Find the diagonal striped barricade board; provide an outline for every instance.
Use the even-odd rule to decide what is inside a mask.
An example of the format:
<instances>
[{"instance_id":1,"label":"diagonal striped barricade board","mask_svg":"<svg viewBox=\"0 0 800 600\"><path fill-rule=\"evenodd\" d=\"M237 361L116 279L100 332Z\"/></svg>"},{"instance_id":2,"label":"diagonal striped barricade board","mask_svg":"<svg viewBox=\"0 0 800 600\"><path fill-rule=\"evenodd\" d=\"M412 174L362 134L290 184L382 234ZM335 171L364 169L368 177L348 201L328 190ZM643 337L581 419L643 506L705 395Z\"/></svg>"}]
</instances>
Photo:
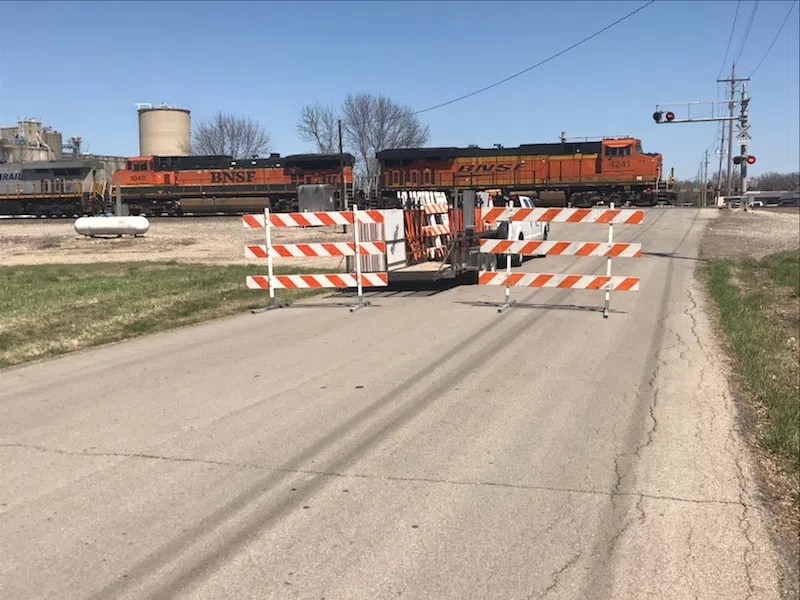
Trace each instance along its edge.
<instances>
[{"instance_id":1,"label":"diagonal striped barricade board","mask_svg":"<svg viewBox=\"0 0 800 600\"><path fill-rule=\"evenodd\" d=\"M272 244L272 228L277 227L316 227L373 223L383 223L384 217L380 211L366 210L360 212L355 204L352 211L310 212L296 213L271 213L266 208L263 214L243 215L243 224L246 229L265 229L265 244L245 245L245 258L266 259L268 274L246 277L246 288L257 290L268 290L270 302L268 306L253 312L259 312L288 305L275 303L275 289L357 288L359 303L350 308L351 312L371 304L363 299L363 287L384 287L388 285L388 272L362 273L360 259L365 256L386 254L386 243L382 241L359 241L359 227L352 227L354 239L348 242ZM355 273L274 275L273 260L275 256L284 258L327 257L344 256L355 257Z\"/></svg>"},{"instance_id":2,"label":"diagonal striped barricade board","mask_svg":"<svg viewBox=\"0 0 800 600\"><path fill-rule=\"evenodd\" d=\"M517 303L510 298L511 287L521 287L601 290L605 291L604 318L608 318L611 291L639 291L640 279L636 277L611 275L611 258L640 258L642 252L641 243L613 243L613 224L640 225L644 220L644 211L637 209L614 209L613 202L608 209L542 208L518 208L506 207L481 209L481 219L486 222L517 221L608 224L608 242L550 241L522 241L487 239L480 240L480 253L531 256L537 255L556 256L607 257L605 276L594 275L544 273L512 273L509 260L505 272L480 271L478 281L479 285L505 286L505 302L497 311L502 312Z\"/></svg>"}]
</instances>

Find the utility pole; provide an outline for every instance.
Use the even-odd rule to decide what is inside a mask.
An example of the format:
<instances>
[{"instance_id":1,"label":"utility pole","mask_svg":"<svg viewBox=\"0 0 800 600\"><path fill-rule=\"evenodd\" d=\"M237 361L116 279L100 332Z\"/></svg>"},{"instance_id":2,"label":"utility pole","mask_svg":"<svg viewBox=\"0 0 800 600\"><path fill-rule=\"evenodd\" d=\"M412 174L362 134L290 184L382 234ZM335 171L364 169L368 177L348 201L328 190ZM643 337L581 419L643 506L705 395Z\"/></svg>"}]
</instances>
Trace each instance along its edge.
<instances>
[{"instance_id":1,"label":"utility pole","mask_svg":"<svg viewBox=\"0 0 800 600\"><path fill-rule=\"evenodd\" d=\"M340 210L347 211L346 185L345 180L345 172L343 151L342 130L342 122L340 118L338 121L338 135L339 147L340 169L341 193L340 202ZM343 233L347 234L347 226L343 224Z\"/></svg>"},{"instance_id":2,"label":"utility pole","mask_svg":"<svg viewBox=\"0 0 800 600\"><path fill-rule=\"evenodd\" d=\"M707 193L708 183L708 165L709 161L708 154L708 149L705 150L704 165L703 187L702 196L702 206L706 207L708 203Z\"/></svg>"},{"instance_id":3,"label":"utility pole","mask_svg":"<svg viewBox=\"0 0 800 600\"><path fill-rule=\"evenodd\" d=\"M735 63L732 67L731 78L718 80L716 81L730 83L730 92L729 107L730 115L729 119L728 138L727 185L727 194L732 195L733 155L733 121L736 120L734 113L736 103L735 98L735 94L736 84L740 82L744 83L750 80L747 78L741 78L737 79L735 73ZM746 106L743 105L741 115L738 119L742 122L742 118L746 120ZM744 103L747 94L743 92L742 100ZM747 132L744 130L742 136Z\"/></svg>"},{"instance_id":4,"label":"utility pole","mask_svg":"<svg viewBox=\"0 0 800 600\"><path fill-rule=\"evenodd\" d=\"M721 124L720 130L721 132L721 137L719 153L719 163L718 168L716 189L717 191L717 202L720 195L721 197L722 185L722 168L723 158L725 154L724 148L725 146L725 129L724 124Z\"/></svg>"},{"instance_id":5,"label":"utility pole","mask_svg":"<svg viewBox=\"0 0 800 600\"><path fill-rule=\"evenodd\" d=\"M727 173L727 195L732 195L732 161L733 157L732 153L733 145L733 120L729 121L728 142ZM730 104L729 102L730 117L733 118L735 105L734 103L735 87L735 64L733 64L730 82Z\"/></svg>"},{"instance_id":6,"label":"utility pole","mask_svg":"<svg viewBox=\"0 0 800 600\"><path fill-rule=\"evenodd\" d=\"M340 169L341 191L341 201L340 199L341 210L347 210L346 191L344 163L343 151L342 128L342 121L338 119L338 135L339 147Z\"/></svg>"}]
</instances>

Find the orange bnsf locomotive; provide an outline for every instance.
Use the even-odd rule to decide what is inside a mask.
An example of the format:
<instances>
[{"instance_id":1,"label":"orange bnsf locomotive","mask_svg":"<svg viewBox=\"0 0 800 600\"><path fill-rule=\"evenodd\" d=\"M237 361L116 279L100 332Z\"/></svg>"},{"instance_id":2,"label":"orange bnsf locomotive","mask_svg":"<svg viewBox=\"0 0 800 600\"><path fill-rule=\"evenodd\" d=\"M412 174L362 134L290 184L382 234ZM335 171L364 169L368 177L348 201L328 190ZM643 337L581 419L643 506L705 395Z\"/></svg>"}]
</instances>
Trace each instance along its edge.
<instances>
[{"instance_id":1,"label":"orange bnsf locomotive","mask_svg":"<svg viewBox=\"0 0 800 600\"><path fill-rule=\"evenodd\" d=\"M390 204L398 191L413 190L436 190L445 191L454 189L501 190L503 194L526 193L539 195L539 206L584 206L613 201L617 204L654 205L661 200L674 204L674 194L662 179L662 155L643 153L640 139L626 138L605 138L599 141L529 144L511 148L429 148L384 150L376 155L380 165L382 196Z\"/></svg>"},{"instance_id":2,"label":"orange bnsf locomotive","mask_svg":"<svg viewBox=\"0 0 800 600\"><path fill-rule=\"evenodd\" d=\"M278 154L272 154L267 158L235 159L229 156L151 156L130 158L125 168L114 173L114 185L119 187L122 203L128 206L130 214L161 215L201 214L258 212L268 206L275 211L296 210L298 186L305 184L329 184L335 187L337 197L340 193L343 173L346 195L352 195L354 157L350 154L316 154L293 155L282 157Z\"/></svg>"}]
</instances>

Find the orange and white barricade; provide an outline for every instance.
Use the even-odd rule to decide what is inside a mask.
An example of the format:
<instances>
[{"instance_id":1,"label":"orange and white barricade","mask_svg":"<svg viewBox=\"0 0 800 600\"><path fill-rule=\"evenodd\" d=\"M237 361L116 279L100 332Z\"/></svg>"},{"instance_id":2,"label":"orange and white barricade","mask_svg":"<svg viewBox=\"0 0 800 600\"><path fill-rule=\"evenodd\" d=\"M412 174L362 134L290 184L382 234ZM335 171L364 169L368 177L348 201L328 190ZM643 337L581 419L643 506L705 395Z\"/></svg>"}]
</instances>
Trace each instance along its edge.
<instances>
[{"instance_id":1,"label":"orange and white barricade","mask_svg":"<svg viewBox=\"0 0 800 600\"><path fill-rule=\"evenodd\" d=\"M505 302L497 311L502 312L517 303L510 299L510 287L527 287L599 290L605 290L604 318L608 318L611 291L639 291L639 277L611 276L611 258L637 258L641 256L641 243L613 243L613 224L637 225L643 223L644 211L636 209L615 209L612 202L609 209L539 208L486 208L481 210L481 220L485 222L506 221L517 221L608 224L608 242L544 241L521 241L481 239L479 252L489 254L520 255L526 256L557 255L607 258L606 276L550 273L512 273L509 259L505 272L480 271L478 281L479 285L505 286Z\"/></svg>"},{"instance_id":2,"label":"orange and white barricade","mask_svg":"<svg viewBox=\"0 0 800 600\"><path fill-rule=\"evenodd\" d=\"M266 208L263 215L257 214L243 215L243 224L246 229L265 228L265 245L246 245L245 258L267 259L268 274L246 277L247 289L268 289L270 302L262 311L289 305L275 303L275 289L350 288L357 288L359 304L350 308L351 312L371 304L363 299L363 287L384 287L388 285L388 272L361 273L361 257L368 255L386 255L386 245L384 241L360 241L358 226L352 228L354 239L348 242L277 244L272 244L272 227L312 227L361 224L366 223L383 223L383 215L380 211L368 210L360 212L355 204L352 211L312 212L296 213L271 213ZM286 258L297 257L325 257L340 256L355 257L355 273L329 274L274 275L273 260L275 256Z\"/></svg>"}]
</instances>

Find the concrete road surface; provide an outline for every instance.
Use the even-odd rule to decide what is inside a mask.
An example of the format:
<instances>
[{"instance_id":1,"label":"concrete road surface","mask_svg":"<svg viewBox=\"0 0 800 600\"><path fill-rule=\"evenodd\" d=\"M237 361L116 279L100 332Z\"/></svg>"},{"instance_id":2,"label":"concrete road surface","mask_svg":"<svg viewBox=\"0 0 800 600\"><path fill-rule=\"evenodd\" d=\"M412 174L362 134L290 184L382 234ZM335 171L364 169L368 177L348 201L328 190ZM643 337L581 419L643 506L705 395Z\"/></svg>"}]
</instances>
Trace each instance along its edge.
<instances>
[{"instance_id":1,"label":"concrete road surface","mask_svg":"<svg viewBox=\"0 0 800 600\"><path fill-rule=\"evenodd\" d=\"M645 257L615 261L614 273L642 276L641 292L614 293L610 319L601 318L602 292L514 288L519 305L501 316L485 302L501 302L504 288L465 286L437 293L373 297L374 307L354 313L330 300L193 327L0 373L0 598L108 599L112 598L493 599L777 599L777 560L711 333L704 303L693 275L699 238L716 211L647 210L644 225L616 227L619 241L642 241ZM604 273L604 259L548 257L525 262L522 271ZM553 224L551 239L605 240L606 227Z\"/></svg>"}]
</instances>

